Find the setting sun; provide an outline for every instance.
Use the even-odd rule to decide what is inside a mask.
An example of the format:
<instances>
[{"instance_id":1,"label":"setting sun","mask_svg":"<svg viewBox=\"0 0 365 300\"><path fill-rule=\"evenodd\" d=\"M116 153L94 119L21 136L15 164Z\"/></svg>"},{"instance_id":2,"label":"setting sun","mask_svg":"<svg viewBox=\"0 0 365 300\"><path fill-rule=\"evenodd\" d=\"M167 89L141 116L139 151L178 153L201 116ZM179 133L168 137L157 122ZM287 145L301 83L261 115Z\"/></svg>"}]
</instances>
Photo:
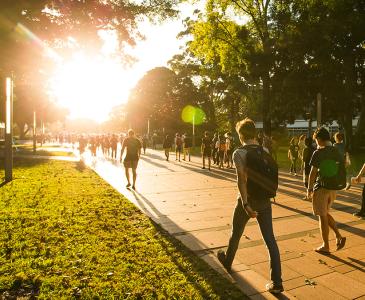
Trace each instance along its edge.
<instances>
[{"instance_id":1,"label":"setting sun","mask_svg":"<svg viewBox=\"0 0 365 300\"><path fill-rule=\"evenodd\" d=\"M127 101L129 92L134 83L127 75L122 65L115 61L101 57L88 57L79 53L71 60L59 66L51 80L51 91L58 103L70 110L70 118L88 118L100 122L105 121L113 107Z\"/></svg>"}]
</instances>

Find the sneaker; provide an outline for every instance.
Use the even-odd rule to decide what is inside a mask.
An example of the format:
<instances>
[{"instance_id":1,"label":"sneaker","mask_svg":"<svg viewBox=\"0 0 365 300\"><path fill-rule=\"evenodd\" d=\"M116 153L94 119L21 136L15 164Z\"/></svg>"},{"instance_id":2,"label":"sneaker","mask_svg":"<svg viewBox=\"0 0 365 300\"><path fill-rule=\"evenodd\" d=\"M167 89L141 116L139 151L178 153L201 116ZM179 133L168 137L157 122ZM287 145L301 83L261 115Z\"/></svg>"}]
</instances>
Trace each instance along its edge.
<instances>
[{"instance_id":1,"label":"sneaker","mask_svg":"<svg viewBox=\"0 0 365 300\"><path fill-rule=\"evenodd\" d=\"M349 190L351 187L351 183L347 183L345 189L345 190Z\"/></svg>"},{"instance_id":2,"label":"sneaker","mask_svg":"<svg viewBox=\"0 0 365 300\"><path fill-rule=\"evenodd\" d=\"M283 286L281 285L276 285L272 282L267 284L266 285L266 290L271 293L274 294L278 294L283 292L284 290Z\"/></svg>"},{"instance_id":3,"label":"sneaker","mask_svg":"<svg viewBox=\"0 0 365 300\"><path fill-rule=\"evenodd\" d=\"M131 186L131 184L129 182L126 186L126 188L132 187Z\"/></svg>"},{"instance_id":4,"label":"sneaker","mask_svg":"<svg viewBox=\"0 0 365 300\"><path fill-rule=\"evenodd\" d=\"M227 271L230 272L231 270L231 266L227 266L225 260L226 262L226 255L224 251L223 250L219 250L217 254L217 257L220 262Z\"/></svg>"},{"instance_id":5,"label":"sneaker","mask_svg":"<svg viewBox=\"0 0 365 300\"><path fill-rule=\"evenodd\" d=\"M360 211L357 212L353 214L353 215L357 217L365 217L365 213Z\"/></svg>"}]
</instances>

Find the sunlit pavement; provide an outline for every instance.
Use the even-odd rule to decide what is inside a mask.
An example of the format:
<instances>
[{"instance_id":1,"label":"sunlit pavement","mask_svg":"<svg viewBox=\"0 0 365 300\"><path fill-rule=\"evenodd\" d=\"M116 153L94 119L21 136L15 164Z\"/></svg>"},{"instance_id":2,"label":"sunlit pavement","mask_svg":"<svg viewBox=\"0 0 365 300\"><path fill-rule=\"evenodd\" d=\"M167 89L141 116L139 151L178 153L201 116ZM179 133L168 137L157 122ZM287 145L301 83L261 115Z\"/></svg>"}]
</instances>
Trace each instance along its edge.
<instances>
[{"instance_id":1,"label":"sunlit pavement","mask_svg":"<svg viewBox=\"0 0 365 300\"><path fill-rule=\"evenodd\" d=\"M234 263L232 274L225 273L215 256L216 251L227 246L231 228L231 219L237 193L236 191L234 170L220 169L213 167L211 171L201 169L200 158L193 157L191 162L176 162L174 154L170 155L170 162L166 161L162 152L148 149L147 154L142 156L138 169L137 191L127 190L124 170L119 162L104 158L101 154L94 158L88 153L83 154L83 160L108 182L166 230L198 255L224 276L237 283L242 290L253 299L274 299L275 297L265 291L265 284L269 278L269 269L267 252L263 244L259 230L254 220L249 222L241 241ZM284 285L286 291L280 299L356 299L365 297L365 220L355 218L352 214L360 205L361 186L353 187L350 192L340 192L333 209L333 216L340 224L340 230L347 239L347 244L343 250L335 252L335 240L331 233L331 245L333 252L329 257L315 253L312 249L320 245L318 222L311 214L311 203L302 199L304 195L303 185L299 177L292 176L287 173L281 173L279 193L273 208L274 228L281 254Z\"/></svg>"}]
</instances>

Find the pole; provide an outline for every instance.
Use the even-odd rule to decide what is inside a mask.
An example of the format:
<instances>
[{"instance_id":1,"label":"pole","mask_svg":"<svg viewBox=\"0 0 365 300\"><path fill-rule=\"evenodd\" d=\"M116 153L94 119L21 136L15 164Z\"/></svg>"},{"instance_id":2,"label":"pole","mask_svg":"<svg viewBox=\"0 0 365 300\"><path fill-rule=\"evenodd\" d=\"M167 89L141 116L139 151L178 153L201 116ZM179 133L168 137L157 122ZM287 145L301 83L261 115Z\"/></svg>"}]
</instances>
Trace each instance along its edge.
<instances>
[{"instance_id":1,"label":"pole","mask_svg":"<svg viewBox=\"0 0 365 300\"><path fill-rule=\"evenodd\" d=\"M192 123L193 127L193 139L192 142L194 148L195 146L195 113L194 111L193 120L193 125Z\"/></svg>"},{"instance_id":2,"label":"pole","mask_svg":"<svg viewBox=\"0 0 365 300\"><path fill-rule=\"evenodd\" d=\"M147 130L148 128L147 132L148 138L150 135L150 119L148 119L148 126Z\"/></svg>"},{"instance_id":3,"label":"pole","mask_svg":"<svg viewBox=\"0 0 365 300\"><path fill-rule=\"evenodd\" d=\"M12 125L13 121L13 78L8 77L6 80L6 101L5 106L6 110L5 133L5 181L8 182L12 181L13 177L13 151L12 149L13 131Z\"/></svg>"},{"instance_id":4,"label":"pole","mask_svg":"<svg viewBox=\"0 0 365 300\"><path fill-rule=\"evenodd\" d=\"M33 153L36 153L36 142L37 144L36 137L36 111L34 111L33 116Z\"/></svg>"},{"instance_id":5,"label":"pole","mask_svg":"<svg viewBox=\"0 0 365 300\"><path fill-rule=\"evenodd\" d=\"M317 127L319 128L322 124L322 103L321 99L322 101L321 93L318 93L317 96Z\"/></svg>"}]
</instances>

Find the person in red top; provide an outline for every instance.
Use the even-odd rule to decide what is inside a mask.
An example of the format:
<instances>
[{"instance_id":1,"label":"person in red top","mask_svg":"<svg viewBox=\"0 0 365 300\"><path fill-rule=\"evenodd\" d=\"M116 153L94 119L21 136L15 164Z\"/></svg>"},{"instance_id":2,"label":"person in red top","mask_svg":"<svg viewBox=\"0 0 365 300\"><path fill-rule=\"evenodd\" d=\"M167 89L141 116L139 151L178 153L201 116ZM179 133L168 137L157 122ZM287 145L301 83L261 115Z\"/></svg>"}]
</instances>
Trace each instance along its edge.
<instances>
[{"instance_id":1,"label":"person in red top","mask_svg":"<svg viewBox=\"0 0 365 300\"><path fill-rule=\"evenodd\" d=\"M129 171L130 167L132 169L133 177L133 182L132 189L136 190L135 189L135 186L137 175L136 171L141 153L142 144L141 144L140 140L135 137L135 132L131 129L129 129L128 133L128 137L124 139L122 146L120 160L122 160L124 151L126 148L126 155L123 162L124 164L125 169L125 173L127 180L128 184L125 186L128 188L131 186L130 181Z\"/></svg>"}]
</instances>

